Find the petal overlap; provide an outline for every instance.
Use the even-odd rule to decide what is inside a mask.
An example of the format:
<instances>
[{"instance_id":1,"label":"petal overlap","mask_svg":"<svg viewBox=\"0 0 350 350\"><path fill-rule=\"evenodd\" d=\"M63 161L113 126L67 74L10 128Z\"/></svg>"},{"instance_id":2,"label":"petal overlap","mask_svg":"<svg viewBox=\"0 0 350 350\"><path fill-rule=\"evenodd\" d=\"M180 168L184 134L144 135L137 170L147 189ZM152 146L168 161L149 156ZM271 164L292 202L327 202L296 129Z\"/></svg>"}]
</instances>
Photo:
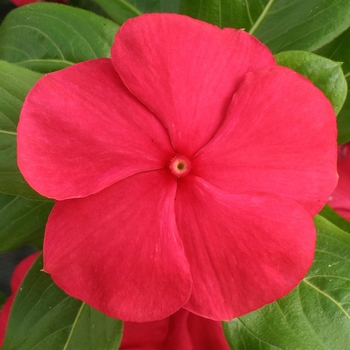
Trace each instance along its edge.
<instances>
[{"instance_id":1,"label":"petal overlap","mask_svg":"<svg viewBox=\"0 0 350 350\"><path fill-rule=\"evenodd\" d=\"M193 159L192 168L195 173L212 184L233 193L257 192L272 193L294 200L302 204L313 216L322 208L337 183L336 158L337 153L335 115L332 107L321 91L316 88L307 79L284 67L276 67L269 69L248 73L237 92L233 97L225 122L212 140Z\"/></svg>"},{"instance_id":2,"label":"petal overlap","mask_svg":"<svg viewBox=\"0 0 350 350\"><path fill-rule=\"evenodd\" d=\"M190 157L211 138L222 121L223 117L233 95L245 73L257 69L276 65L275 61L270 51L256 39L242 30L227 28L222 30L215 26L183 16L168 14L153 14L133 18L126 22L117 33L112 50L112 61L122 79L131 92L153 111L168 130L176 151Z\"/></svg>"},{"instance_id":3,"label":"petal overlap","mask_svg":"<svg viewBox=\"0 0 350 350\"><path fill-rule=\"evenodd\" d=\"M166 131L151 112L130 94L116 73L109 59L98 59L80 63L66 69L46 75L36 84L27 97L22 110L18 127L18 162L21 172L32 187L42 195L60 200L75 197L82 197L99 191L121 179L141 171L162 168L173 152Z\"/></svg>"},{"instance_id":4,"label":"petal overlap","mask_svg":"<svg viewBox=\"0 0 350 350\"><path fill-rule=\"evenodd\" d=\"M190 271L176 227L174 209L176 182L168 173L161 170L141 173L121 181L98 193L85 198L66 200L56 204L48 220L44 243L44 270L50 274L56 284L68 293L113 317L128 321L143 322L161 319L170 315L182 307L187 301L191 291L192 281Z\"/></svg>"},{"instance_id":5,"label":"petal overlap","mask_svg":"<svg viewBox=\"0 0 350 350\"><path fill-rule=\"evenodd\" d=\"M313 260L315 244L315 228L311 217L299 204L279 197L260 194L230 194L195 176L187 176L178 187L175 209L178 227L192 273L193 287L190 299L184 308L198 315L216 320L229 320L254 310L285 295L295 287L305 275Z\"/></svg>"}]
</instances>

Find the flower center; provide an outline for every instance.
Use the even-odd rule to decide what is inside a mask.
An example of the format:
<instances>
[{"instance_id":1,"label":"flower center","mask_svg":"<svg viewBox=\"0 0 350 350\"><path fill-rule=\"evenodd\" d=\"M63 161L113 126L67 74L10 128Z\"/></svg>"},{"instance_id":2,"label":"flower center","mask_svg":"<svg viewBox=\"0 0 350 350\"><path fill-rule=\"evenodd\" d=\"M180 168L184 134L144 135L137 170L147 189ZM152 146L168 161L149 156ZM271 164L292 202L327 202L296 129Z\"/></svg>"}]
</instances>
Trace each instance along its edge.
<instances>
[{"instance_id":1,"label":"flower center","mask_svg":"<svg viewBox=\"0 0 350 350\"><path fill-rule=\"evenodd\" d=\"M173 175L177 177L181 177L188 174L190 171L191 167L191 163L189 159L183 156L176 156L170 161L169 168Z\"/></svg>"}]
</instances>

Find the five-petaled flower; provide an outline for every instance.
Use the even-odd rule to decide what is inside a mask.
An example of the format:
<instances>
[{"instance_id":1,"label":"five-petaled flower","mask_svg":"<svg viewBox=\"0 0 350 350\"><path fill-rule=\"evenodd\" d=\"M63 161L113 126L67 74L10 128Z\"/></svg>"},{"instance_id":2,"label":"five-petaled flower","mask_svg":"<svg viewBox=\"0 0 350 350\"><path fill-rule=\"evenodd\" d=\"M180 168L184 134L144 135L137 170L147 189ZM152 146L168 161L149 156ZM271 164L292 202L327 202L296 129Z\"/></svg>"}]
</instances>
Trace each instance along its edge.
<instances>
[{"instance_id":1,"label":"five-petaled flower","mask_svg":"<svg viewBox=\"0 0 350 350\"><path fill-rule=\"evenodd\" d=\"M111 52L111 59L103 58L87 61L47 75L40 79L26 98L18 127L18 164L25 178L40 194L57 200L47 224L44 245L44 269L65 292L114 317L131 321L150 321L165 318L181 308L213 320L227 320L254 310L283 296L293 289L305 275L312 262L315 244L315 230L312 218L326 202L336 183L336 133L335 116L330 102L310 81L287 68L277 66L271 52L256 39L242 30L224 29L184 16L167 14L149 14L128 20L117 33Z\"/></svg>"}]
</instances>

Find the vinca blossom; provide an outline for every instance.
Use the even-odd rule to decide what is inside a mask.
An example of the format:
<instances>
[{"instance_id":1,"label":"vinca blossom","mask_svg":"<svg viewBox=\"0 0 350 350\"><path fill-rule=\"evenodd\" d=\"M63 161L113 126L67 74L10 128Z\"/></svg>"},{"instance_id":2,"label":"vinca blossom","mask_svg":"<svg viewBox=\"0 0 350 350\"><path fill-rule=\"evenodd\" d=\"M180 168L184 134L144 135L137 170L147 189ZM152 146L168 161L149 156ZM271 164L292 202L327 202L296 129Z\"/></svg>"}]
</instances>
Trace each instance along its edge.
<instances>
[{"instance_id":1,"label":"vinca blossom","mask_svg":"<svg viewBox=\"0 0 350 350\"><path fill-rule=\"evenodd\" d=\"M313 260L315 244L315 229L312 219L324 205L336 184L336 126L333 108L322 92L308 80L288 68L277 66L272 53L255 38L242 30L224 29L184 16L172 14L147 14L129 20L117 31L110 58L101 58L79 63L41 78L26 97L18 127L18 164L26 180L38 193L57 200L47 223L44 242L44 269L66 293L113 317L128 321L140 322L161 320L181 309L212 320L228 320L247 313L284 296L294 288L306 274Z\"/></svg>"}]
</instances>

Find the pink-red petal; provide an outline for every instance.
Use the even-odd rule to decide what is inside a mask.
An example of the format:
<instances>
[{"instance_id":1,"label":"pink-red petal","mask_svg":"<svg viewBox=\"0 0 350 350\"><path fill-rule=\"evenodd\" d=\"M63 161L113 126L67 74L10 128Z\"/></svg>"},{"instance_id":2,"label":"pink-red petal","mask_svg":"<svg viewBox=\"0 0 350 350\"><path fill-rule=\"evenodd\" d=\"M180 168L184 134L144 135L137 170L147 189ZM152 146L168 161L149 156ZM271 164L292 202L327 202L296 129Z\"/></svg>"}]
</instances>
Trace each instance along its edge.
<instances>
[{"instance_id":1,"label":"pink-red petal","mask_svg":"<svg viewBox=\"0 0 350 350\"><path fill-rule=\"evenodd\" d=\"M277 194L297 201L314 216L327 201L337 182L336 165L337 152L335 115L332 106L320 90L313 86L311 82L298 74L284 67L275 67L270 69L248 73L231 103L225 122L215 136L198 154L192 162L192 171L212 184L232 193L260 192Z\"/></svg>"},{"instance_id":2,"label":"pink-red petal","mask_svg":"<svg viewBox=\"0 0 350 350\"><path fill-rule=\"evenodd\" d=\"M230 350L224 334L221 322L219 322L204 318L191 313L181 308L179 311L167 318L159 321L141 323L125 322L123 336L120 350L197 350Z\"/></svg>"},{"instance_id":3,"label":"pink-red petal","mask_svg":"<svg viewBox=\"0 0 350 350\"><path fill-rule=\"evenodd\" d=\"M144 170L162 168L173 152L166 132L160 123L149 110L130 94L115 71L109 59L99 59L80 63L60 71L49 74L40 79L26 98L21 114L18 129L18 162L21 172L32 187L44 196L60 199L84 196L95 193L121 179Z\"/></svg>"},{"instance_id":4,"label":"pink-red petal","mask_svg":"<svg viewBox=\"0 0 350 350\"><path fill-rule=\"evenodd\" d=\"M198 315L216 320L229 320L252 311L285 295L293 289L306 274L313 260L315 244L315 230L311 216L298 203L282 198L261 194L230 194L193 175L182 179L178 188L175 207L178 228L191 269L193 281L193 287L190 299L184 308Z\"/></svg>"},{"instance_id":5,"label":"pink-red petal","mask_svg":"<svg viewBox=\"0 0 350 350\"><path fill-rule=\"evenodd\" d=\"M7 326L11 309L15 296L16 295L12 295L8 297L1 310L0 311L0 347L1 347L5 337Z\"/></svg>"},{"instance_id":6,"label":"pink-red petal","mask_svg":"<svg viewBox=\"0 0 350 350\"><path fill-rule=\"evenodd\" d=\"M174 204L176 181L167 171L160 170L137 174L121 181L98 193L84 198L67 200L56 203L48 220L44 243L44 270L50 274L56 284L68 294L85 302L110 316L125 320L140 322L158 320L164 318L177 311L188 300L191 290L192 282L189 268L178 233L175 221Z\"/></svg>"},{"instance_id":7,"label":"pink-red petal","mask_svg":"<svg viewBox=\"0 0 350 350\"><path fill-rule=\"evenodd\" d=\"M328 203L330 207L334 209L337 213L346 219L350 221L350 143L347 143L339 147L337 167L339 178L339 180L336 188L330 197Z\"/></svg>"},{"instance_id":8,"label":"pink-red petal","mask_svg":"<svg viewBox=\"0 0 350 350\"><path fill-rule=\"evenodd\" d=\"M221 29L213 25L184 16L169 14L149 14L130 19L118 30L112 50L112 61L117 71L128 88L136 96L156 114L168 130L175 148L180 153L190 157L211 138L222 121L232 97L245 73L259 68L274 66L276 62L268 49L255 38L243 31L230 28Z\"/></svg>"}]
</instances>

